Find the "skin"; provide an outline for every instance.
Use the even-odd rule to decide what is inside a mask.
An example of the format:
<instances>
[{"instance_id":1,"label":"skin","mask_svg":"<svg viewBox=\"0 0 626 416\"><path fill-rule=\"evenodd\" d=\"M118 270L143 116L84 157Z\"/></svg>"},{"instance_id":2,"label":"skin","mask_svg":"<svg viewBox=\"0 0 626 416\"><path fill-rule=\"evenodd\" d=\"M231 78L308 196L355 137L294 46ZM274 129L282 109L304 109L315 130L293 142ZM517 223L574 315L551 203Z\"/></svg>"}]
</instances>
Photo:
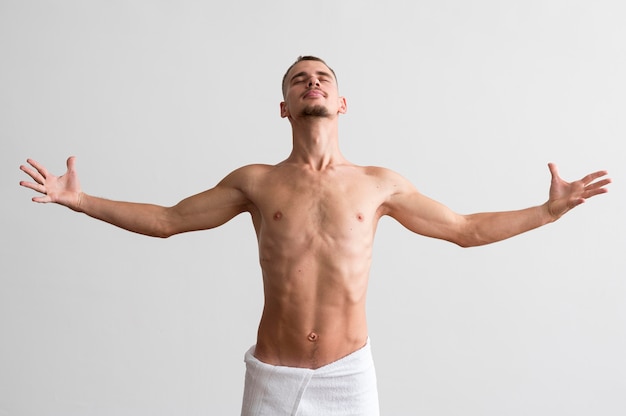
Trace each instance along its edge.
<instances>
[{"instance_id":1,"label":"skin","mask_svg":"<svg viewBox=\"0 0 626 416\"><path fill-rule=\"evenodd\" d=\"M280 115L291 123L293 146L290 156L278 165L249 165L235 170L211 189L183 200L171 207L109 200L89 195L81 191L74 157L68 158L66 174L57 177L31 158L21 168L35 182L21 181L21 185L44 195L32 198L34 202L59 204L133 232L164 238L180 233L217 227L243 212L249 213L257 235L264 287L265 304L259 327L255 357L269 364L296 367L317 368L337 360L364 346L368 337L365 304L374 235L379 219L385 215L391 216L412 232L449 241L465 248L496 242L552 222L590 197L607 192L606 185L611 183L606 171L598 171L571 183L561 179L554 164L548 165L552 177L548 201L544 204L516 211L482 213L462 215L423 195L402 176L386 168L357 166L346 160L340 152L338 142L338 117L347 111L346 99L339 95L336 81L326 65L317 61L300 61L287 73L284 103L280 103Z\"/></svg>"}]
</instances>

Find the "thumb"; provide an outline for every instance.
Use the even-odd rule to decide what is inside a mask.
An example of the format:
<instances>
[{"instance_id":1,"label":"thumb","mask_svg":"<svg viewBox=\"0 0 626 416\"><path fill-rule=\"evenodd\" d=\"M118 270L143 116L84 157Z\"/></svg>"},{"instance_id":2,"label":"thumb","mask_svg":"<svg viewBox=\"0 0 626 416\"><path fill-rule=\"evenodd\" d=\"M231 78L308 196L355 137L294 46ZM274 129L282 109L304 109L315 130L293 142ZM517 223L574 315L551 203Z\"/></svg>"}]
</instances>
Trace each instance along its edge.
<instances>
[{"instance_id":1,"label":"thumb","mask_svg":"<svg viewBox=\"0 0 626 416\"><path fill-rule=\"evenodd\" d=\"M73 171L75 167L76 159L76 157L74 156L70 156L67 160L66 164L67 166L68 171Z\"/></svg>"},{"instance_id":2,"label":"thumb","mask_svg":"<svg viewBox=\"0 0 626 416\"><path fill-rule=\"evenodd\" d=\"M559 178L559 174L557 166L553 163L551 162L547 164L550 171L553 180L554 179Z\"/></svg>"}]
</instances>

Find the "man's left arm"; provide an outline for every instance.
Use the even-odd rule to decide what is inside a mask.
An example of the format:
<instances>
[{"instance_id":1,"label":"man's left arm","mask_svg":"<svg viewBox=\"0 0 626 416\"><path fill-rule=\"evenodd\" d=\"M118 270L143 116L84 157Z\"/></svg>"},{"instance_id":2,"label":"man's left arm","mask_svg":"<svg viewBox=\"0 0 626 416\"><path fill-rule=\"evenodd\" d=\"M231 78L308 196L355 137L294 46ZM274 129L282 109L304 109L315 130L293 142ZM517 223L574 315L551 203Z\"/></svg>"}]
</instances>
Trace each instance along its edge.
<instances>
[{"instance_id":1,"label":"man's left arm","mask_svg":"<svg viewBox=\"0 0 626 416\"><path fill-rule=\"evenodd\" d=\"M548 202L541 205L516 211L487 212L465 215L457 214L444 205L421 194L403 178L393 178L395 190L384 205L384 213L394 218L410 230L419 234L452 242L463 247L479 246L503 240L552 222L556 220L573 208L585 202L585 200L608 191L606 187L611 181L607 176L607 171L599 171L589 174L574 182L566 182L559 176L557 166L550 162L549 167L552 176Z\"/></svg>"}]
</instances>

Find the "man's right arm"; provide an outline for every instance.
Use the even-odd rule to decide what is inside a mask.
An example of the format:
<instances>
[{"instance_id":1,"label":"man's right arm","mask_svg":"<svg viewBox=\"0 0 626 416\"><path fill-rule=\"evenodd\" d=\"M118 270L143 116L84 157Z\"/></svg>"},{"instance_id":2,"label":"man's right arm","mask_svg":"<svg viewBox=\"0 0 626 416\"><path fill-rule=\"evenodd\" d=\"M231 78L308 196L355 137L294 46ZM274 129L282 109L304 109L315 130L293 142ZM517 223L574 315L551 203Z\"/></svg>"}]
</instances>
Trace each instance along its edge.
<instances>
[{"instance_id":1,"label":"man's right arm","mask_svg":"<svg viewBox=\"0 0 626 416\"><path fill-rule=\"evenodd\" d=\"M78 212L82 212L92 217L130 231L150 236L165 238L183 232L214 228L221 225L240 213L248 210L249 202L238 186L245 176L245 168L235 171L222 180L218 185L211 189L185 199L174 206L168 207L150 204L116 201L92 196L82 192L75 167L75 157L70 157L67 162L67 172L62 176L58 177L49 173L47 169L34 160L29 159L28 163L32 166L23 165L19 167L36 182L23 181L19 184L44 195L32 198L35 203L55 203L66 206Z\"/></svg>"}]
</instances>

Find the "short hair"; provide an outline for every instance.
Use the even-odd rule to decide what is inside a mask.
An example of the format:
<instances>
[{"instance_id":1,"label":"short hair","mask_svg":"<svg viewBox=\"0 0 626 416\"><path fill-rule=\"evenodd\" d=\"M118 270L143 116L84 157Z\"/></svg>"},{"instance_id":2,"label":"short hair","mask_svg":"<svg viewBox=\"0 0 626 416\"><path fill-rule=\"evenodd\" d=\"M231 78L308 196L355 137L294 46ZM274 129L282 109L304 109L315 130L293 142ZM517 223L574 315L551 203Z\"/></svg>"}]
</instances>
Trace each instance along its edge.
<instances>
[{"instance_id":1,"label":"short hair","mask_svg":"<svg viewBox=\"0 0 626 416\"><path fill-rule=\"evenodd\" d=\"M302 61L315 61L320 62L326 66L331 72L334 78L336 83L338 84L337 77L333 69L322 59L315 56L305 55L307 56L299 56L295 62L288 68L284 75L282 79L282 88L283 98L285 97L287 76L291 69L297 64Z\"/></svg>"}]
</instances>

